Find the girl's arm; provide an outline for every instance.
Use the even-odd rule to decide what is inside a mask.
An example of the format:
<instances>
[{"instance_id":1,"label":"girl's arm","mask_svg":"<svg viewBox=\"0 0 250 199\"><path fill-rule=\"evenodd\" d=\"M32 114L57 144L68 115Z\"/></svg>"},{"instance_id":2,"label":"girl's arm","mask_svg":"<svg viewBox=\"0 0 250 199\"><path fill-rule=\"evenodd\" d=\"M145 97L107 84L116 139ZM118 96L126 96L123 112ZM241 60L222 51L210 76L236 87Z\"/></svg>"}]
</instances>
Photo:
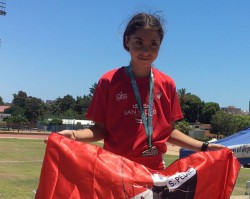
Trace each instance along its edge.
<instances>
[{"instance_id":1,"label":"girl's arm","mask_svg":"<svg viewBox=\"0 0 250 199\"><path fill-rule=\"evenodd\" d=\"M180 147L185 148L196 151L201 151L201 150L203 143L204 142L202 142L190 137L176 129L174 129L174 123L172 126L172 132L168 141L169 142ZM218 150L224 148L225 148L225 146L217 144L209 143L207 149L207 150L211 151L214 150Z\"/></svg>"},{"instance_id":2,"label":"girl's arm","mask_svg":"<svg viewBox=\"0 0 250 199\"><path fill-rule=\"evenodd\" d=\"M106 129L104 124L99 122L95 122L95 125L89 128L78 130L65 130L58 132L60 134L73 140L85 142L92 142L101 140L104 138L104 134ZM47 142L47 138L44 142L46 143Z\"/></svg>"},{"instance_id":3,"label":"girl's arm","mask_svg":"<svg viewBox=\"0 0 250 199\"><path fill-rule=\"evenodd\" d=\"M85 142L92 142L102 140L104 137L105 129L106 129L104 124L99 122L95 122L95 125L89 128L84 129L80 130L72 130L73 138L75 140Z\"/></svg>"}]
</instances>

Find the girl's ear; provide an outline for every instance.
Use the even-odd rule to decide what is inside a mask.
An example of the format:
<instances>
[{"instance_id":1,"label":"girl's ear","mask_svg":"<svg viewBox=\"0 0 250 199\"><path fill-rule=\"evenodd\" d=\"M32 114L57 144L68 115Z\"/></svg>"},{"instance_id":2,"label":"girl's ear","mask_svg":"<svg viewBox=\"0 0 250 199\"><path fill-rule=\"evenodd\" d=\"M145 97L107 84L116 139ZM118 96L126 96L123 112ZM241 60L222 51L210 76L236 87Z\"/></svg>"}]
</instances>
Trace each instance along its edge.
<instances>
[{"instance_id":1,"label":"girl's ear","mask_svg":"<svg viewBox=\"0 0 250 199\"><path fill-rule=\"evenodd\" d=\"M129 37L130 36L125 36L125 43L128 48L129 46L128 45Z\"/></svg>"}]
</instances>

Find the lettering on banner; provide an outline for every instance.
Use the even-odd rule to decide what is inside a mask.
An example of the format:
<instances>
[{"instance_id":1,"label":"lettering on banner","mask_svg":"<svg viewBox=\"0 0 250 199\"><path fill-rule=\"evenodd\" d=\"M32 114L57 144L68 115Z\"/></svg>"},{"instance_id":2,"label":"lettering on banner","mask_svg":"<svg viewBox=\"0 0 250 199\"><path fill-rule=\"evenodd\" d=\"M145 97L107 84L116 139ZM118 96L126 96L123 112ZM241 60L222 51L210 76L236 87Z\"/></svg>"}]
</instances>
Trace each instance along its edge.
<instances>
[{"instance_id":1,"label":"lettering on banner","mask_svg":"<svg viewBox=\"0 0 250 199\"><path fill-rule=\"evenodd\" d=\"M165 176L155 173L157 174L152 174L153 181L154 185L151 189L148 189L141 193L131 198L132 199L153 199L174 198L178 198L193 199L195 194L197 179L197 171L193 168L189 168L187 171L183 172L179 172L173 175L169 176Z\"/></svg>"},{"instance_id":2,"label":"lettering on banner","mask_svg":"<svg viewBox=\"0 0 250 199\"><path fill-rule=\"evenodd\" d=\"M249 158L250 156L250 144L244 144L240 145L236 145L230 146L228 148L233 152L235 157L238 158Z\"/></svg>"},{"instance_id":3,"label":"lettering on banner","mask_svg":"<svg viewBox=\"0 0 250 199\"><path fill-rule=\"evenodd\" d=\"M166 177L162 177L162 175L160 178L156 176L153 177L154 181L154 184L157 186L167 186L170 192L173 191L187 181L191 178L196 175L196 170L194 168L190 168L185 172L177 173L171 176Z\"/></svg>"}]
</instances>

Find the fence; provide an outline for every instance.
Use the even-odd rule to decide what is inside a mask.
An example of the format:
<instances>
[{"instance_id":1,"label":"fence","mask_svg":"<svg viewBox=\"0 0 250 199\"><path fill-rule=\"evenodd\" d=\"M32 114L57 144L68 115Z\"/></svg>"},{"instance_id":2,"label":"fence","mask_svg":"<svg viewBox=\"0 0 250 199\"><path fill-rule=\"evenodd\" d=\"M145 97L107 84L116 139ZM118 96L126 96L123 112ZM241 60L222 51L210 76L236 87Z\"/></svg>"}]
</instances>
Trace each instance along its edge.
<instances>
[{"instance_id":1,"label":"fence","mask_svg":"<svg viewBox=\"0 0 250 199\"><path fill-rule=\"evenodd\" d=\"M15 132L57 132L63 130L70 129L75 130L87 128L93 125L91 125L69 124L56 125L52 125L32 124L25 124L11 123L1 122L0 125L0 130L4 131Z\"/></svg>"}]
</instances>

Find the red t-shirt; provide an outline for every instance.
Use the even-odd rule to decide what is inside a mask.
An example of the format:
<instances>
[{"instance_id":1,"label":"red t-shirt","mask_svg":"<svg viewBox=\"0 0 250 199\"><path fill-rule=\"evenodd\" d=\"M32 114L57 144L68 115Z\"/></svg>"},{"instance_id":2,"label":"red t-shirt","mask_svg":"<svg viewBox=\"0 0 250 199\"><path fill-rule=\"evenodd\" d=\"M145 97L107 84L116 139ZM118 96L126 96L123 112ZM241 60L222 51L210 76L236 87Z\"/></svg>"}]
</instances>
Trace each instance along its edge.
<instances>
[{"instance_id":1,"label":"red t-shirt","mask_svg":"<svg viewBox=\"0 0 250 199\"><path fill-rule=\"evenodd\" d=\"M103 75L100 79L86 116L91 120L104 123L106 127L106 131L104 135L104 149L119 155L124 156L134 161L154 169L163 169L164 167L162 156L167 150L166 143L171 133L170 128L171 123L182 118L182 113L179 105L178 98L174 81L168 76L153 67L152 71L154 75L154 96L153 119L153 130L152 143L158 150L159 154L155 156L143 156L140 154L148 148L146 132L141 118L140 113L131 83L130 77L126 73L123 66L121 68L112 70ZM147 110L149 95L149 77L146 78L136 79L144 109L147 117Z\"/></svg>"}]
</instances>

